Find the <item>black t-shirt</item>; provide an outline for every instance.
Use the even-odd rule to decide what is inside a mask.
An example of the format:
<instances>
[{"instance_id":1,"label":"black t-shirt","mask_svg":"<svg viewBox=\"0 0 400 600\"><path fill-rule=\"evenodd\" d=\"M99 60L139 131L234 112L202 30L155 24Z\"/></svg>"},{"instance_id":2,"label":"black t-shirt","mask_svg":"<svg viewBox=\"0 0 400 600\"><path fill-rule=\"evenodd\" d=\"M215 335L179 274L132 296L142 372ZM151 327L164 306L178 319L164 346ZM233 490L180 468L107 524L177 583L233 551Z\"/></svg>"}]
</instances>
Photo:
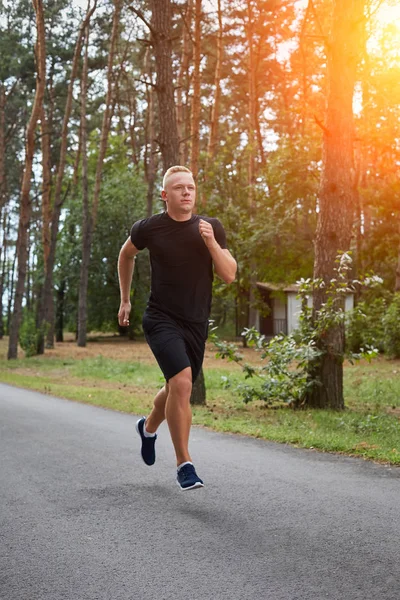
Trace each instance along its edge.
<instances>
[{"instance_id":1,"label":"black t-shirt","mask_svg":"<svg viewBox=\"0 0 400 600\"><path fill-rule=\"evenodd\" d=\"M148 308L157 310L168 314L179 319L200 323L208 320L211 307L213 272L212 258L199 232L199 219L207 220L213 227L215 239L222 248L226 248L226 236L223 226L217 218L194 215L188 220L182 222L176 221L169 216L167 211L138 221L132 226L130 238L132 242L139 251L147 247L150 253L151 269L151 291L148 303Z\"/></svg>"}]
</instances>

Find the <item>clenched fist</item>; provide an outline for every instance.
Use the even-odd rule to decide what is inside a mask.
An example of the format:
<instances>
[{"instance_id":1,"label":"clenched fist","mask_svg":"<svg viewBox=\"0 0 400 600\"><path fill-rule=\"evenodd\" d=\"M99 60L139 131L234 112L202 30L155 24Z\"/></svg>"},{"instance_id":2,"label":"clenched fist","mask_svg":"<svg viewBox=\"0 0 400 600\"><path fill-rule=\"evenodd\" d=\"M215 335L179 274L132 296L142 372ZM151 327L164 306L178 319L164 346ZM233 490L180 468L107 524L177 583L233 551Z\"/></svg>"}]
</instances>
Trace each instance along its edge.
<instances>
[{"instance_id":1,"label":"clenched fist","mask_svg":"<svg viewBox=\"0 0 400 600\"><path fill-rule=\"evenodd\" d=\"M206 245L209 249L217 245L214 235L214 231L212 225L208 222L204 220L200 219L199 224L199 231Z\"/></svg>"}]
</instances>

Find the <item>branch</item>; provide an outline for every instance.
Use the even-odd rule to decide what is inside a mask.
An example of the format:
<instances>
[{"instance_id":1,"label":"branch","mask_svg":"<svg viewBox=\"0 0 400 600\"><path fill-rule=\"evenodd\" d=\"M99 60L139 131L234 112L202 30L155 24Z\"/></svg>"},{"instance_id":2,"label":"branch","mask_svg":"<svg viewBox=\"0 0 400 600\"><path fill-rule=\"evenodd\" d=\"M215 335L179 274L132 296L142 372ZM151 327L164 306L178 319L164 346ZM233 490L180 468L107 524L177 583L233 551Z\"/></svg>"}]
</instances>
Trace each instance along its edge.
<instances>
[{"instance_id":1,"label":"branch","mask_svg":"<svg viewBox=\"0 0 400 600\"><path fill-rule=\"evenodd\" d=\"M136 40L136 41L141 43L146 46L151 46L153 45L151 41L151 40L145 38L141 38L137 37Z\"/></svg>"},{"instance_id":2,"label":"branch","mask_svg":"<svg viewBox=\"0 0 400 600\"><path fill-rule=\"evenodd\" d=\"M16 79L11 88L6 95L6 102L8 99L13 93L20 81L20 79Z\"/></svg>"},{"instance_id":3,"label":"branch","mask_svg":"<svg viewBox=\"0 0 400 600\"><path fill-rule=\"evenodd\" d=\"M193 136L188 136L184 138L180 140L179 139L179 144L181 144L185 143L193 138L191 137Z\"/></svg>"},{"instance_id":4,"label":"branch","mask_svg":"<svg viewBox=\"0 0 400 600\"><path fill-rule=\"evenodd\" d=\"M303 46L303 41L306 36L306 32L307 24L311 12L312 12L316 21L318 28L320 32L320 35L314 35L308 34L307 37L312 38L323 39L325 48L325 50L328 50L328 44L327 37L324 32L320 23L317 12L314 5L313 0L309 0L305 13L304 19L303 21L299 38L300 42L301 53L305 54Z\"/></svg>"},{"instance_id":5,"label":"branch","mask_svg":"<svg viewBox=\"0 0 400 600\"><path fill-rule=\"evenodd\" d=\"M190 19L190 12L194 11L192 7L191 11L187 10L186 10L184 14L182 8L178 5L176 5L176 7L181 16L182 19L189 38L193 45L194 45L194 41L192 35L190 24L190 21L188 25L188 23L186 18L187 14L188 13L189 13L189 17Z\"/></svg>"},{"instance_id":6,"label":"branch","mask_svg":"<svg viewBox=\"0 0 400 600\"><path fill-rule=\"evenodd\" d=\"M309 2L312 11L316 20L318 28L322 37L323 37L326 41L327 37L323 29L319 19L318 14L315 7L313 0L309 0Z\"/></svg>"},{"instance_id":7,"label":"branch","mask_svg":"<svg viewBox=\"0 0 400 600\"><path fill-rule=\"evenodd\" d=\"M14 123L10 125L10 126L5 134L4 142L5 148L12 138L17 128L17 124L15 121Z\"/></svg>"},{"instance_id":8,"label":"branch","mask_svg":"<svg viewBox=\"0 0 400 600\"><path fill-rule=\"evenodd\" d=\"M146 81L141 79L135 78L134 77L134 81L136 81L152 87L152 88L157 89L157 85L155 84L150 81Z\"/></svg>"},{"instance_id":9,"label":"branch","mask_svg":"<svg viewBox=\"0 0 400 600\"><path fill-rule=\"evenodd\" d=\"M141 11L137 9L132 6L128 6L128 9L141 19L143 22L148 28L154 37L156 37L157 33L150 23L147 20Z\"/></svg>"},{"instance_id":10,"label":"branch","mask_svg":"<svg viewBox=\"0 0 400 600\"><path fill-rule=\"evenodd\" d=\"M329 137L331 136L331 134L330 132L322 122L318 119L316 115L314 115L314 118L317 124L323 131L326 136Z\"/></svg>"}]
</instances>

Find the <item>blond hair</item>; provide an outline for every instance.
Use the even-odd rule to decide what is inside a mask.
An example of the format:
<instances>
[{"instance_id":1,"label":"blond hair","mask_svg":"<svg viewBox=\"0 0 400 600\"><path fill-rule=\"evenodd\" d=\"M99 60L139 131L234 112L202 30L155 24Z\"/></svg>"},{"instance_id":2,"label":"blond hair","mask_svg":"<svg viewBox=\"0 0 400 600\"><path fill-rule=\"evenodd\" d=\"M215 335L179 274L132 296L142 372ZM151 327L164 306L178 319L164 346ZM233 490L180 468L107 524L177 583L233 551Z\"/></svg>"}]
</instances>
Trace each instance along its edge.
<instances>
[{"instance_id":1,"label":"blond hair","mask_svg":"<svg viewBox=\"0 0 400 600\"><path fill-rule=\"evenodd\" d=\"M181 172L185 172L191 174L192 176L192 172L187 167L179 165L177 165L169 168L165 173L163 179L163 190L165 190L166 184L166 182L169 176L175 173Z\"/></svg>"}]
</instances>

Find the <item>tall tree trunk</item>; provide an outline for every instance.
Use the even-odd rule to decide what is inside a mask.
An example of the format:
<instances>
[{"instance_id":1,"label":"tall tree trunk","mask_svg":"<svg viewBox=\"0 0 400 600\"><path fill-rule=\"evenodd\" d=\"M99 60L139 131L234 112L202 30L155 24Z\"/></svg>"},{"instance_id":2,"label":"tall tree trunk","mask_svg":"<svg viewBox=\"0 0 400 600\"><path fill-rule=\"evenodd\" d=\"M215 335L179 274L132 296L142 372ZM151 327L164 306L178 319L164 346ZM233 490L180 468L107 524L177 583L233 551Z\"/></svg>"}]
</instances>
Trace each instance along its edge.
<instances>
[{"instance_id":1,"label":"tall tree trunk","mask_svg":"<svg viewBox=\"0 0 400 600\"><path fill-rule=\"evenodd\" d=\"M40 120L41 124L41 139L42 161L42 236L43 256L45 276L49 258L51 237L50 235L51 215L51 156L50 129L49 120L47 119L44 105L42 105ZM44 297L45 285L39 285L36 321L38 330L36 351L38 355L44 353L44 332L42 326L44 323Z\"/></svg>"},{"instance_id":2,"label":"tall tree trunk","mask_svg":"<svg viewBox=\"0 0 400 600\"><path fill-rule=\"evenodd\" d=\"M371 87L371 63L367 47L367 37L366 33L363 38L361 73L362 107L362 118L366 132L365 140L359 140L355 145L355 151L354 155L355 165L356 184L355 188L356 196L356 209L357 213L356 220L356 250L355 265L356 267L354 275L358 279L360 274L364 273L366 267L365 242L369 235L369 226L370 224L368 203L365 205L363 196L359 190L368 186L367 179L369 170L367 167L367 157L370 150L370 144L369 135L372 124L375 120L371 113L371 104L373 104L373 95ZM360 294L360 290L357 290L356 297Z\"/></svg>"},{"instance_id":3,"label":"tall tree trunk","mask_svg":"<svg viewBox=\"0 0 400 600\"><path fill-rule=\"evenodd\" d=\"M43 223L42 230L42 238L44 257L44 264L46 268L50 250L50 233L51 211L51 177L50 136L49 123L46 117L44 106L42 106L40 122L41 120L41 136L42 158L43 179L42 180L42 219Z\"/></svg>"},{"instance_id":4,"label":"tall tree trunk","mask_svg":"<svg viewBox=\"0 0 400 600\"><path fill-rule=\"evenodd\" d=\"M246 30L248 47L248 203L251 213L253 212L254 196L254 188L256 176L255 169L255 159L257 143L256 138L256 89L255 72L254 45L254 38L253 34L254 22L252 0L248 0L247 11L247 26Z\"/></svg>"},{"instance_id":5,"label":"tall tree trunk","mask_svg":"<svg viewBox=\"0 0 400 600\"><path fill-rule=\"evenodd\" d=\"M256 135L258 146L259 157L261 165L264 168L266 164L266 160L265 153L263 145L263 137L261 132L261 128L259 116L259 98L257 93L256 102L255 120L256 126Z\"/></svg>"},{"instance_id":6,"label":"tall tree trunk","mask_svg":"<svg viewBox=\"0 0 400 600\"><path fill-rule=\"evenodd\" d=\"M158 100L159 119L160 127L159 141L162 154L164 170L179 163L179 142L176 115L176 109L173 90L172 61L172 51L170 35L171 27L171 0L152 0L151 39L155 53L157 78L156 85ZM191 404L205 404L206 396L202 369L193 386L191 398Z\"/></svg>"},{"instance_id":7,"label":"tall tree trunk","mask_svg":"<svg viewBox=\"0 0 400 600\"><path fill-rule=\"evenodd\" d=\"M223 33L221 0L218 0L218 25L217 48L217 53L214 80L214 99L211 110L210 129L209 138L207 148L206 161L203 179L203 186L206 182L208 177L208 172L210 167L210 163L216 154L218 142L219 120L220 109L221 87L222 58L223 54ZM207 204L207 199L205 193L201 192L201 205L204 211Z\"/></svg>"},{"instance_id":8,"label":"tall tree trunk","mask_svg":"<svg viewBox=\"0 0 400 600\"><path fill-rule=\"evenodd\" d=\"M108 138L112 115L112 108L114 104L113 67L119 28L120 15L122 6L121 0L114 0L114 12L107 71L107 78L108 84L101 132L99 153L96 168L96 172L91 212L84 221L82 247L82 258L80 278L78 318L78 346L82 347L86 346L87 330L87 298L88 278L92 240L94 230L96 222L101 185L101 180L104 160L107 148ZM87 150L82 147L82 154Z\"/></svg>"},{"instance_id":9,"label":"tall tree trunk","mask_svg":"<svg viewBox=\"0 0 400 600\"><path fill-rule=\"evenodd\" d=\"M400 243L399 241L398 252L398 258L396 271L395 286L395 292L400 292ZM400 220L399 222L399 234L400 232Z\"/></svg>"},{"instance_id":10,"label":"tall tree trunk","mask_svg":"<svg viewBox=\"0 0 400 600\"><path fill-rule=\"evenodd\" d=\"M63 279L60 284L60 286L57 292L56 312L55 327L55 336L57 342L63 342L64 338L63 339L64 317L64 304L66 281Z\"/></svg>"},{"instance_id":11,"label":"tall tree trunk","mask_svg":"<svg viewBox=\"0 0 400 600\"><path fill-rule=\"evenodd\" d=\"M200 145L200 113L201 105L200 101L201 97L200 88L201 76L200 72L201 52L201 29L202 7L202 0L195 0L195 25L194 48L194 61L193 84L193 94L191 118L191 155L190 168L193 174L194 179L197 180Z\"/></svg>"},{"instance_id":12,"label":"tall tree trunk","mask_svg":"<svg viewBox=\"0 0 400 600\"><path fill-rule=\"evenodd\" d=\"M18 248L16 244L12 265L8 271L7 284L6 288L8 291L9 298L8 299L7 313L6 324L6 335L10 335L12 316L12 309L14 301L15 289L14 281L15 271L16 261L17 263Z\"/></svg>"},{"instance_id":13,"label":"tall tree trunk","mask_svg":"<svg viewBox=\"0 0 400 600\"><path fill-rule=\"evenodd\" d=\"M177 82L177 98L176 105L177 123L179 143L179 164L185 165L187 161L188 151L188 133L186 125L187 121L186 116L186 112L188 112L188 104L189 74L189 68L191 57L191 35L190 37L193 9L193 0L188 0L184 23L182 50L180 65ZM185 97L185 105L184 102L184 95Z\"/></svg>"},{"instance_id":14,"label":"tall tree trunk","mask_svg":"<svg viewBox=\"0 0 400 600\"><path fill-rule=\"evenodd\" d=\"M256 112L257 108L256 85L256 70L254 54L254 37L253 33L254 23L252 0L248 0L247 9L247 27L248 57L248 159L248 202L250 218L250 222L254 221L255 203L256 161L256 156L257 142L256 135L257 123ZM256 272L255 265L251 263L250 268L249 310L248 312L248 328L254 327L256 323L256 310L254 306L255 299L256 277Z\"/></svg>"},{"instance_id":15,"label":"tall tree trunk","mask_svg":"<svg viewBox=\"0 0 400 600\"><path fill-rule=\"evenodd\" d=\"M17 244L18 260L18 277L14 303L14 308L10 332L8 352L8 359L16 359L18 352L18 337L22 314L22 301L24 292L27 266L28 250L28 231L31 215L31 206L30 191L35 142L35 132L43 101L46 77L46 56L43 0L32 0L36 15L37 37L36 47L37 65L36 91L30 119L27 127L26 140L26 150L25 165L22 183L19 224Z\"/></svg>"},{"instance_id":16,"label":"tall tree trunk","mask_svg":"<svg viewBox=\"0 0 400 600\"><path fill-rule=\"evenodd\" d=\"M335 261L339 251L347 251L350 246L355 207L353 161L354 139L354 128L352 103L364 29L364 0L336 0L334 3L333 20L328 53L328 86L325 131L323 146L323 161L319 193L320 211L318 217L315 246L314 277L323 279L326 284L334 277ZM306 398L306 404L311 407L331 408L339 410L344 408L343 387L343 375L344 329L340 326L333 326L327 332L323 343L320 339L318 345L325 351L323 355L312 369L310 375L322 384L315 386ZM320 288L314 294L314 316L326 299L325 289Z\"/></svg>"},{"instance_id":17,"label":"tall tree trunk","mask_svg":"<svg viewBox=\"0 0 400 600\"><path fill-rule=\"evenodd\" d=\"M64 177L67 156L68 136L68 129L72 106L74 85L77 74L85 31L96 8L98 0L94 0L92 9L89 1L86 14L81 24L79 31L74 53L63 121L61 136L61 141L59 161L56 177L54 200L51 223L51 230L50 247L47 262L45 268L44 296L43 313L44 319L48 326L47 338L46 342L48 347L53 347L54 343L54 309L53 286L53 273L55 261L56 249L60 215L65 196L62 195L62 188Z\"/></svg>"},{"instance_id":18,"label":"tall tree trunk","mask_svg":"<svg viewBox=\"0 0 400 600\"><path fill-rule=\"evenodd\" d=\"M362 148L357 143L358 148L355 148L354 155L354 201L355 215L354 222L356 255L353 264L353 274L355 279L359 279L363 270L363 245L362 222L362 199L359 190L361 180L363 164L362 163L363 158L362 155ZM361 290L358 290L355 295L355 299L358 299Z\"/></svg>"},{"instance_id":19,"label":"tall tree trunk","mask_svg":"<svg viewBox=\"0 0 400 600\"><path fill-rule=\"evenodd\" d=\"M135 166L138 165L139 160L138 157L138 151L136 139L136 134L135 130L136 124L136 114L137 110L136 105L136 100L134 96L135 92L133 88L128 95L128 101L130 113L129 129L130 137L130 144L132 152L132 161Z\"/></svg>"},{"instance_id":20,"label":"tall tree trunk","mask_svg":"<svg viewBox=\"0 0 400 600\"><path fill-rule=\"evenodd\" d=\"M218 0L218 25L219 23L217 42L217 55L214 80L214 87L215 89L211 115L210 132L207 151L207 167L209 164L209 160L215 157L218 142L219 120L220 109L221 87L220 82L221 82L223 47L223 36L222 13L222 4L221 0Z\"/></svg>"},{"instance_id":21,"label":"tall tree trunk","mask_svg":"<svg viewBox=\"0 0 400 600\"><path fill-rule=\"evenodd\" d=\"M172 11L171 0L151 0L150 4L152 12L151 23L151 41L154 51L156 63L156 88L158 100L159 126L159 145L161 150L164 172L170 167L179 163L179 140L177 127L172 62L172 43L171 39L172 23Z\"/></svg>"},{"instance_id":22,"label":"tall tree trunk","mask_svg":"<svg viewBox=\"0 0 400 600\"><path fill-rule=\"evenodd\" d=\"M154 97L154 91L152 87L148 85L147 92L148 104L146 118L146 124L145 165L145 173L147 185L147 205L146 216L149 217L153 214L153 207L154 191L157 172L156 160L155 151L156 153L155 130Z\"/></svg>"},{"instance_id":23,"label":"tall tree trunk","mask_svg":"<svg viewBox=\"0 0 400 600\"><path fill-rule=\"evenodd\" d=\"M31 284L30 277L31 279L30 264L30 257L31 241L29 238L29 229L28 232L28 236L27 249L28 247L27 255L25 288L25 293L26 309L29 314L31 310ZM33 297L33 291L32 294Z\"/></svg>"},{"instance_id":24,"label":"tall tree trunk","mask_svg":"<svg viewBox=\"0 0 400 600\"><path fill-rule=\"evenodd\" d=\"M87 98L88 76L88 57L89 25L86 31L84 63L82 69L81 82L81 119L80 126L81 136L80 143L82 155L82 191L83 211L82 256L80 280L78 320L78 345L86 346L86 332L87 306L82 303L86 300L91 243L91 219L89 201L88 167L87 144L87 118L86 114ZM81 333L81 344L79 337Z\"/></svg>"},{"instance_id":25,"label":"tall tree trunk","mask_svg":"<svg viewBox=\"0 0 400 600\"><path fill-rule=\"evenodd\" d=\"M6 150L5 139L5 117L6 97L5 88L2 82L0 82L0 212L6 201L6 183L5 160L5 154Z\"/></svg>"},{"instance_id":26,"label":"tall tree trunk","mask_svg":"<svg viewBox=\"0 0 400 600\"><path fill-rule=\"evenodd\" d=\"M9 222L7 213L4 208L3 221L3 238L2 245L0 248L0 263L1 267L0 280L0 339L2 339L4 334L3 309L3 296L5 284L6 271L7 261L7 252L9 229Z\"/></svg>"},{"instance_id":27,"label":"tall tree trunk","mask_svg":"<svg viewBox=\"0 0 400 600\"><path fill-rule=\"evenodd\" d=\"M155 111L155 93L153 84L153 72L151 63L150 52L146 52L145 66L146 80L152 82L146 88L147 106L145 128L145 155L144 159L145 175L147 186L147 205L146 216L149 217L153 214L153 205L154 191L157 172L156 156Z\"/></svg>"}]
</instances>

